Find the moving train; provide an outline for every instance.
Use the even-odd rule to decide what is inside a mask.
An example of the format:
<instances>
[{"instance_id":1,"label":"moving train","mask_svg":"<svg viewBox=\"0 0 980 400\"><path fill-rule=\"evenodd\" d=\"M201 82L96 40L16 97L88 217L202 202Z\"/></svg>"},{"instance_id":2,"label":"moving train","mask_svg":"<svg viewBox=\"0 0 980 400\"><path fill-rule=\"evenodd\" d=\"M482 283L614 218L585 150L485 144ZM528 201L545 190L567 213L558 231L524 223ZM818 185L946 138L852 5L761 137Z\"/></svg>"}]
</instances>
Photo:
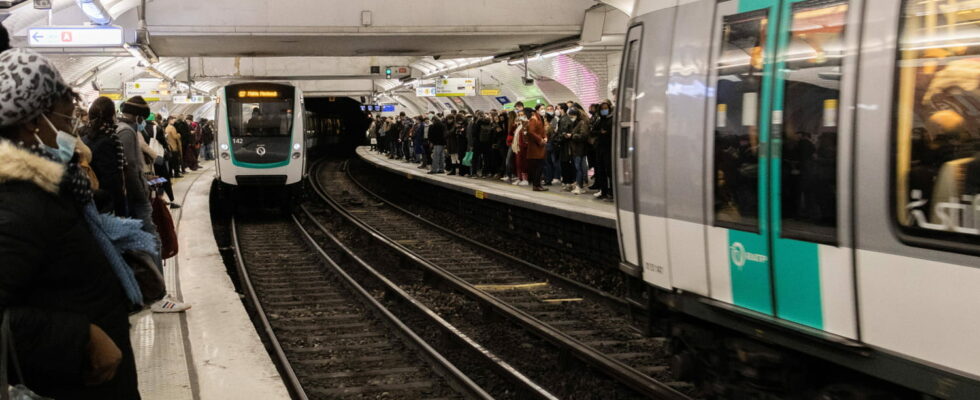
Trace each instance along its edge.
<instances>
[{"instance_id":1,"label":"moving train","mask_svg":"<svg viewBox=\"0 0 980 400\"><path fill-rule=\"evenodd\" d=\"M714 383L721 398L760 398L807 391L831 398L891 398L906 394L918 398L980 399L980 0L638 0L628 32L621 69L613 160L622 269L632 279L631 303L666 316L675 373Z\"/></svg>"},{"instance_id":2,"label":"moving train","mask_svg":"<svg viewBox=\"0 0 980 400\"><path fill-rule=\"evenodd\" d=\"M268 83L242 83L229 85L219 89L219 104L217 118L216 148L218 153L216 171L218 179L225 188L233 188L232 194L245 190L281 202L291 202L290 196L299 189L306 174L306 153L309 134L304 126L308 116L305 111L303 93L299 88L288 84Z\"/></svg>"}]
</instances>

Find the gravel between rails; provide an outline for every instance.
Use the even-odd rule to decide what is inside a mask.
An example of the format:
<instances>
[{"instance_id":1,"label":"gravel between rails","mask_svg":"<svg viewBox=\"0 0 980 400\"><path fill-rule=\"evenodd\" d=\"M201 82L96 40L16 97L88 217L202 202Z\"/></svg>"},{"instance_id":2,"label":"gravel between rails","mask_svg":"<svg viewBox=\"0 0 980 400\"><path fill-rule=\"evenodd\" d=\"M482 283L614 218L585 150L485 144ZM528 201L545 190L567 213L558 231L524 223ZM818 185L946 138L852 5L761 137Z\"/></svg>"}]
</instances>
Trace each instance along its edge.
<instances>
[{"instance_id":1,"label":"gravel between rails","mask_svg":"<svg viewBox=\"0 0 980 400\"><path fill-rule=\"evenodd\" d=\"M321 260L314 255L299 236L292 224L279 220L238 221L239 246L251 281L256 290L263 308L290 363L308 396L314 399L377 399L462 398L440 377L382 323L354 299L350 291L322 269Z\"/></svg>"},{"instance_id":2,"label":"gravel between rails","mask_svg":"<svg viewBox=\"0 0 980 400\"><path fill-rule=\"evenodd\" d=\"M633 330L625 318L607 307L593 302L569 289L538 280L533 276L512 265L433 230L372 198L346 179L336 164L321 168L319 178L329 194L360 219L420 256L438 265L504 301L559 329L571 337L688 395L695 395L696 390L686 382L671 382L664 349L664 339L644 337ZM521 370L554 393L560 393L554 385L569 385L567 377L556 379L549 376L569 359L553 349L539 354L540 361L529 368L547 365L546 371L540 376L531 371ZM406 276L398 281L404 287L414 287L419 297L428 300L429 307L438 310L442 304L467 301L456 295L445 297L436 294L417 277ZM479 336L480 329L491 329L501 324L487 324L487 315L473 303L474 309L457 313L447 310L444 318L462 323L475 315L473 336ZM392 259L391 255L380 256L380 252L364 243L352 243L353 248L371 248L370 253L361 255L378 266ZM336 230L349 229L321 206L322 220ZM509 325L504 331L488 333L486 337L490 340L518 330ZM585 385L585 389L598 387L603 378L593 377L596 383ZM505 343L533 343L533 340L515 341L511 339ZM630 398L627 390L613 398ZM395 265L387 267L397 272L402 266ZM521 359L507 360L516 365ZM518 351L518 358L529 351ZM508 351L514 346L504 346ZM579 378L571 384L582 382ZM574 396L575 392L564 394Z\"/></svg>"}]
</instances>

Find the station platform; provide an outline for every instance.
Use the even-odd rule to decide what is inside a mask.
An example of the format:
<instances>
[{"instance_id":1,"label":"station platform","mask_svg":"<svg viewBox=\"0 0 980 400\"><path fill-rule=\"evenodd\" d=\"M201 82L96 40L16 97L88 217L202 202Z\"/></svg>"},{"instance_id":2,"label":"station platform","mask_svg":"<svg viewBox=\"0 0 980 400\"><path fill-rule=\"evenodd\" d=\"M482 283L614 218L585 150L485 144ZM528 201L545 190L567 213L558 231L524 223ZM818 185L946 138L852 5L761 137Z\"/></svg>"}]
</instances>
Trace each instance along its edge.
<instances>
[{"instance_id":1,"label":"station platform","mask_svg":"<svg viewBox=\"0 0 980 400\"><path fill-rule=\"evenodd\" d=\"M590 194L577 195L567 192L561 191L559 187L551 186L548 192L533 192L529 186L515 186L496 179L472 179L442 174L428 174L426 170L417 168L417 164L389 159L383 154L370 150L369 145L356 148L357 155L370 164L406 178L425 182L457 191L473 195L480 199L491 200L515 206L555 215L590 224L616 229L616 213L614 203L597 200Z\"/></svg>"},{"instance_id":2,"label":"station platform","mask_svg":"<svg viewBox=\"0 0 980 400\"><path fill-rule=\"evenodd\" d=\"M132 342L138 371L140 392L144 400L200 400L241 398L264 399L290 399L289 395L228 276L213 235L209 205L209 197L214 171L213 162L205 162L200 170L186 174L174 183L176 201L184 207L172 211L179 238L179 255L165 261L164 273L170 295L192 304L192 308L184 313L156 313L146 310L130 317Z\"/></svg>"}]
</instances>

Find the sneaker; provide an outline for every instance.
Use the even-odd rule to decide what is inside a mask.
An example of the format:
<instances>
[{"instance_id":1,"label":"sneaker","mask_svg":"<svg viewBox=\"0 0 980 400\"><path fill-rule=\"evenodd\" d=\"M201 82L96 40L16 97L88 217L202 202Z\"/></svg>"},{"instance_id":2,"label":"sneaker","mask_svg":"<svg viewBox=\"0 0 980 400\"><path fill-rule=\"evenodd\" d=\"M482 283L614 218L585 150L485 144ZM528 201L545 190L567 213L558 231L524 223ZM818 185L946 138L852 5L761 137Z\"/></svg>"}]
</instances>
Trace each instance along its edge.
<instances>
[{"instance_id":1,"label":"sneaker","mask_svg":"<svg viewBox=\"0 0 980 400\"><path fill-rule=\"evenodd\" d=\"M551 184L560 184L561 182L561 180L556 178L551 181Z\"/></svg>"},{"instance_id":2,"label":"sneaker","mask_svg":"<svg viewBox=\"0 0 980 400\"><path fill-rule=\"evenodd\" d=\"M172 201L169 205L170 208L173 209L177 209L181 208L181 205L177 203L173 202Z\"/></svg>"},{"instance_id":3,"label":"sneaker","mask_svg":"<svg viewBox=\"0 0 980 400\"><path fill-rule=\"evenodd\" d=\"M523 181L517 180L516 180L511 183L511 184L516 186L520 184Z\"/></svg>"},{"instance_id":4,"label":"sneaker","mask_svg":"<svg viewBox=\"0 0 980 400\"><path fill-rule=\"evenodd\" d=\"M510 178L508 177L500 177L502 178L498 178L502 181L509 182L510 180Z\"/></svg>"},{"instance_id":5,"label":"sneaker","mask_svg":"<svg viewBox=\"0 0 980 400\"><path fill-rule=\"evenodd\" d=\"M151 305L151 311L157 313L172 313L183 312L191 308L190 304L174 300L169 294L167 296Z\"/></svg>"},{"instance_id":6,"label":"sneaker","mask_svg":"<svg viewBox=\"0 0 980 400\"><path fill-rule=\"evenodd\" d=\"M527 186L530 184L526 181L522 180L523 181L519 181L518 184L520 186Z\"/></svg>"},{"instance_id":7,"label":"sneaker","mask_svg":"<svg viewBox=\"0 0 980 400\"><path fill-rule=\"evenodd\" d=\"M582 189L582 188L576 185L575 185L572 191L571 192L576 195L582 194L585 193Z\"/></svg>"},{"instance_id":8,"label":"sneaker","mask_svg":"<svg viewBox=\"0 0 980 400\"><path fill-rule=\"evenodd\" d=\"M594 197L599 198L603 197L604 195L605 194L601 191L594 193L593 195Z\"/></svg>"}]
</instances>

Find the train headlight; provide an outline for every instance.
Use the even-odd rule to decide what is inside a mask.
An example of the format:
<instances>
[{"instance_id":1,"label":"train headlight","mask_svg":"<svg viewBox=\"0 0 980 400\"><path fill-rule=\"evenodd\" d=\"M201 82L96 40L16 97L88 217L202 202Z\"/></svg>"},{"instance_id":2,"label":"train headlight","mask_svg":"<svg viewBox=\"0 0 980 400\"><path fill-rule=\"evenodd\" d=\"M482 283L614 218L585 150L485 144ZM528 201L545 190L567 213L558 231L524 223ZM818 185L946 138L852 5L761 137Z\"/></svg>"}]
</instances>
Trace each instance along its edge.
<instances>
[{"instance_id":1,"label":"train headlight","mask_svg":"<svg viewBox=\"0 0 980 400\"><path fill-rule=\"evenodd\" d=\"M301 145L299 143L295 143L293 146L293 149L298 151L299 149L300 151Z\"/></svg>"},{"instance_id":2,"label":"train headlight","mask_svg":"<svg viewBox=\"0 0 980 400\"><path fill-rule=\"evenodd\" d=\"M220 146L220 150L225 151L227 151L229 147L228 144L224 143L223 142Z\"/></svg>"},{"instance_id":3,"label":"train headlight","mask_svg":"<svg viewBox=\"0 0 980 400\"><path fill-rule=\"evenodd\" d=\"M299 159L301 157L301 153L297 152L295 152L292 154L292 158L295 159Z\"/></svg>"},{"instance_id":4,"label":"train headlight","mask_svg":"<svg viewBox=\"0 0 980 400\"><path fill-rule=\"evenodd\" d=\"M225 152L222 152L221 154L221 158L225 160L229 160L230 158L230 157L229 153Z\"/></svg>"}]
</instances>

